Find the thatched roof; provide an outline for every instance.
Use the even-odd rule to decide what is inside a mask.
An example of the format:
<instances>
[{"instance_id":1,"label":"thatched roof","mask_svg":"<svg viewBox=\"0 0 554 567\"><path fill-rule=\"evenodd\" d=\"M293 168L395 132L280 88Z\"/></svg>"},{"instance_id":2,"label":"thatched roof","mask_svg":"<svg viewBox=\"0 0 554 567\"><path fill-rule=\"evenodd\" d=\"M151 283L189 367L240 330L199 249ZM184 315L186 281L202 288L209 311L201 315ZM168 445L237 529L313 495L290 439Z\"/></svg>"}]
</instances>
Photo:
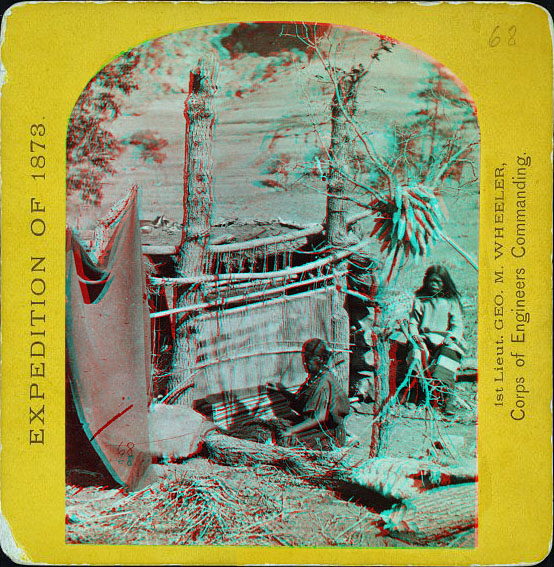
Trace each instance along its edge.
<instances>
[{"instance_id":1,"label":"thatched roof","mask_svg":"<svg viewBox=\"0 0 554 567\"><path fill-rule=\"evenodd\" d=\"M253 256L258 256L269 253L275 254L294 250L305 244L307 236L321 232L323 227L318 224L303 226L278 219L269 220L247 219L227 219L212 225L209 240L209 253L223 253L250 249ZM152 221L141 221L142 240L145 254L175 254L181 238L181 225L162 216Z\"/></svg>"}]
</instances>

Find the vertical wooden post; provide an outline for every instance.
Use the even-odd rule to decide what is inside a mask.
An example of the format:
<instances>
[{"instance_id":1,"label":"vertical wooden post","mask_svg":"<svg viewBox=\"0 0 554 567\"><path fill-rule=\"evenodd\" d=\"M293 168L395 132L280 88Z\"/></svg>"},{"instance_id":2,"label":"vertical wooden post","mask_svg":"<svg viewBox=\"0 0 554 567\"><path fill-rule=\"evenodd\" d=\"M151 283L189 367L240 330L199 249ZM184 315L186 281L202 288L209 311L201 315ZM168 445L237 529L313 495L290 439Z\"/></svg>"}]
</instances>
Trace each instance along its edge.
<instances>
[{"instance_id":1,"label":"vertical wooden post","mask_svg":"<svg viewBox=\"0 0 554 567\"><path fill-rule=\"evenodd\" d=\"M389 375L389 359L388 344L387 340L378 335L377 342L374 346L375 350L376 371L375 376L375 396L373 410L373 422L371 436L369 457L374 458L386 455L386 451L387 447L383 445L385 430L390 426L387 422L388 417L381 414L390 398Z\"/></svg>"},{"instance_id":2,"label":"vertical wooden post","mask_svg":"<svg viewBox=\"0 0 554 567\"><path fill-rule=\"evenodd\" d=\"M344 198L345 178L340 172L341 169L348 173L350 160L349 151L352 140L350 132L349 118L354 115L357 109L356 101L360 79L365 75L363 65L353 68L347 73L337 69L337 84L331 106L331 142L329 151L330 161L327 190L328 194L327 203L326 233L328 243L333 246L344 245L347 241L346 202Z\"/></svg>"},{"instance_id":3,"label":"vertical wooden post","mask_svg":"<svg viewBox=\"0 0 554 567\"><path fill-rule=\"evenodd\" d=\"M330 162L328 174L327 195L327 212L325 224L327 244L334 247L347 246L349 242L346 212L346 201L344 197L346 181L340 170L349 173L351 136L349 120L356 113L356 102L359 83L364 74L364 69L362 65L353 68L347 73L339 69L335 69L337 80L336 87L331 106L331 142L329 150ZM337 278L337 284L345 290L347 287L347 279L344 275ZM331 321L333 337L338 335L335 328L337 322L334 316ZM335 266L338 271L342 271L348 262L344 261ZM347 383L346 390L349 388Z\"/></svg>"},{"instance_id":4,"label":"vertical wooden post","mask_svg":"<svg viewBox=\"0 0 554 567\"><path fill-rule=\"evenodd\" d=\"M177 274L184 277L202 275L206 270L206 251L212 219L213 203L213 154L212 150L215 119L214 98L217 88L216 82L219 70L219 63L213 55L201 59L190 75L189 94L185 103L185 149L184 168L183 225L181 242L177 264ZM170 384L170 388L193 380L191 369L195 364L196 348L194 342L194 330L188 323L187 314L178 314L176 322L175 352L173 362L173 378ZM185 294L184 288L176 288L176 303L178 307L201 302L200 291Z\"/></svg>"}]
</instances>

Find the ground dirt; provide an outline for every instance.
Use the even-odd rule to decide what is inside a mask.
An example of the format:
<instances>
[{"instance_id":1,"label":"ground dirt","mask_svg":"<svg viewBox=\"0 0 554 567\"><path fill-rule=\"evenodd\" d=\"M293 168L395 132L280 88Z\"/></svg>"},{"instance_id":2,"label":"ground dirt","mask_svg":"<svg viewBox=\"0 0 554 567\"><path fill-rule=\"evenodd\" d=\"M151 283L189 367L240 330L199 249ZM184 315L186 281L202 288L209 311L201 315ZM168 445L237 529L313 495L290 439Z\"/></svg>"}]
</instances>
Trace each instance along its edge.
<instances>
[{"instance_id":1,"label":"ground dirt","mask_svg":"<svg viewBox=\"0 0 554 567\"><path fill-rule=\"evenodd\" d=\"M145 491L134 495L102 483L108 478L82 470L69 470L66 491L66 535L68 543L142 544L333 546L364 547L404 547L418 544L392 537L380 527L380 512L392 506L394 502L348 494L317 485L274 466L223 466L199 455L178 464L153 465L157 480ZM439 413L431 413L422 405L409 404L396 406L383 430L381 456L413 457L443 464L458 464L476 459L476 384L471 382L457 383L456 394L459 408L456 416L446 419ZM368 453L373 410L373 403L355 405L346 421L348 433L359 440L357 450ZM473 546L473 536L462 539L449 539L436 542L437 546Z\"/></svg>"}]
</instances>

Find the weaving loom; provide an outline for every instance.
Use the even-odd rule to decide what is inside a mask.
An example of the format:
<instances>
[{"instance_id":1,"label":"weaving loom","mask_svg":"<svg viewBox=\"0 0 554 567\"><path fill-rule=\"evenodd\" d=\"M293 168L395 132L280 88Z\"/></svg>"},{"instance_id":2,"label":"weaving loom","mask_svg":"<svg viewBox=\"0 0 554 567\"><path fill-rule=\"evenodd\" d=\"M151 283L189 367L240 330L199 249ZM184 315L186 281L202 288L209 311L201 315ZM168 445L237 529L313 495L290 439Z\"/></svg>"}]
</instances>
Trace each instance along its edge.
<instances>
[{"instance_id":1,"label":"weaving loom","mask_svg":"<svg viewBox=\"0 0 554 567\"><path fill-rule=\"evenodd\" d=\"M172 368L163 395L163 403L190 405L224 428L253 419L272 419L287 416L288 409L283 400L268 397L265 386L269 382L280 382L293 393L307 379L301 356L303 342L313 337L323 338L329 345L333 354L331 363L344 390L348 392L349 378L350 331L349 316L345 308L346 274L345 262L354 250L318 252L312 244L319 234L311 228L269 238L257 239L230 245L210 245L205 276L196 278L151 278L150 284L160 297L167 298L167 308L151 314L152 319L161 321L156 328L164 337L154 336L154 357L157 345L168 344L167 329L175 329L174 317L186 313L191 348L187 368ZM175 303L175 286L181 286L180 292L195 298L187 308L168 308Z\"/></svg>"}]
</instances>

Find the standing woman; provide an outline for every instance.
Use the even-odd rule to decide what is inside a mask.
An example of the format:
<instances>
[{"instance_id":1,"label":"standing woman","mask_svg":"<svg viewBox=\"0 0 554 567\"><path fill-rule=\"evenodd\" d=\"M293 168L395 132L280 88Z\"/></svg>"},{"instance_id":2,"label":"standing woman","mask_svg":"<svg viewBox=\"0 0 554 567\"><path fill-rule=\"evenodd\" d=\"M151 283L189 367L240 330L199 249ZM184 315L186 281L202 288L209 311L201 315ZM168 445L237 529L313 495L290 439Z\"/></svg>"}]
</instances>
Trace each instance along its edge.
<instances>
[{"instance_id":1,"label":"standing woman","mask_svg":"<svg viewBox=\"0 0 554 567\"><path fill-rule=\"evenodd\" d=\"M453 398L454 386L461 359L465 351L464 333L460 295L447 269L439 265L432 265L426 271L422 285L415 293L415 298L408 326L409 337L412 348L408 353L407 361L410 366L414 360L421 360L433 400L446 413L454 413Z\"/></svg>"}]
</instances>

